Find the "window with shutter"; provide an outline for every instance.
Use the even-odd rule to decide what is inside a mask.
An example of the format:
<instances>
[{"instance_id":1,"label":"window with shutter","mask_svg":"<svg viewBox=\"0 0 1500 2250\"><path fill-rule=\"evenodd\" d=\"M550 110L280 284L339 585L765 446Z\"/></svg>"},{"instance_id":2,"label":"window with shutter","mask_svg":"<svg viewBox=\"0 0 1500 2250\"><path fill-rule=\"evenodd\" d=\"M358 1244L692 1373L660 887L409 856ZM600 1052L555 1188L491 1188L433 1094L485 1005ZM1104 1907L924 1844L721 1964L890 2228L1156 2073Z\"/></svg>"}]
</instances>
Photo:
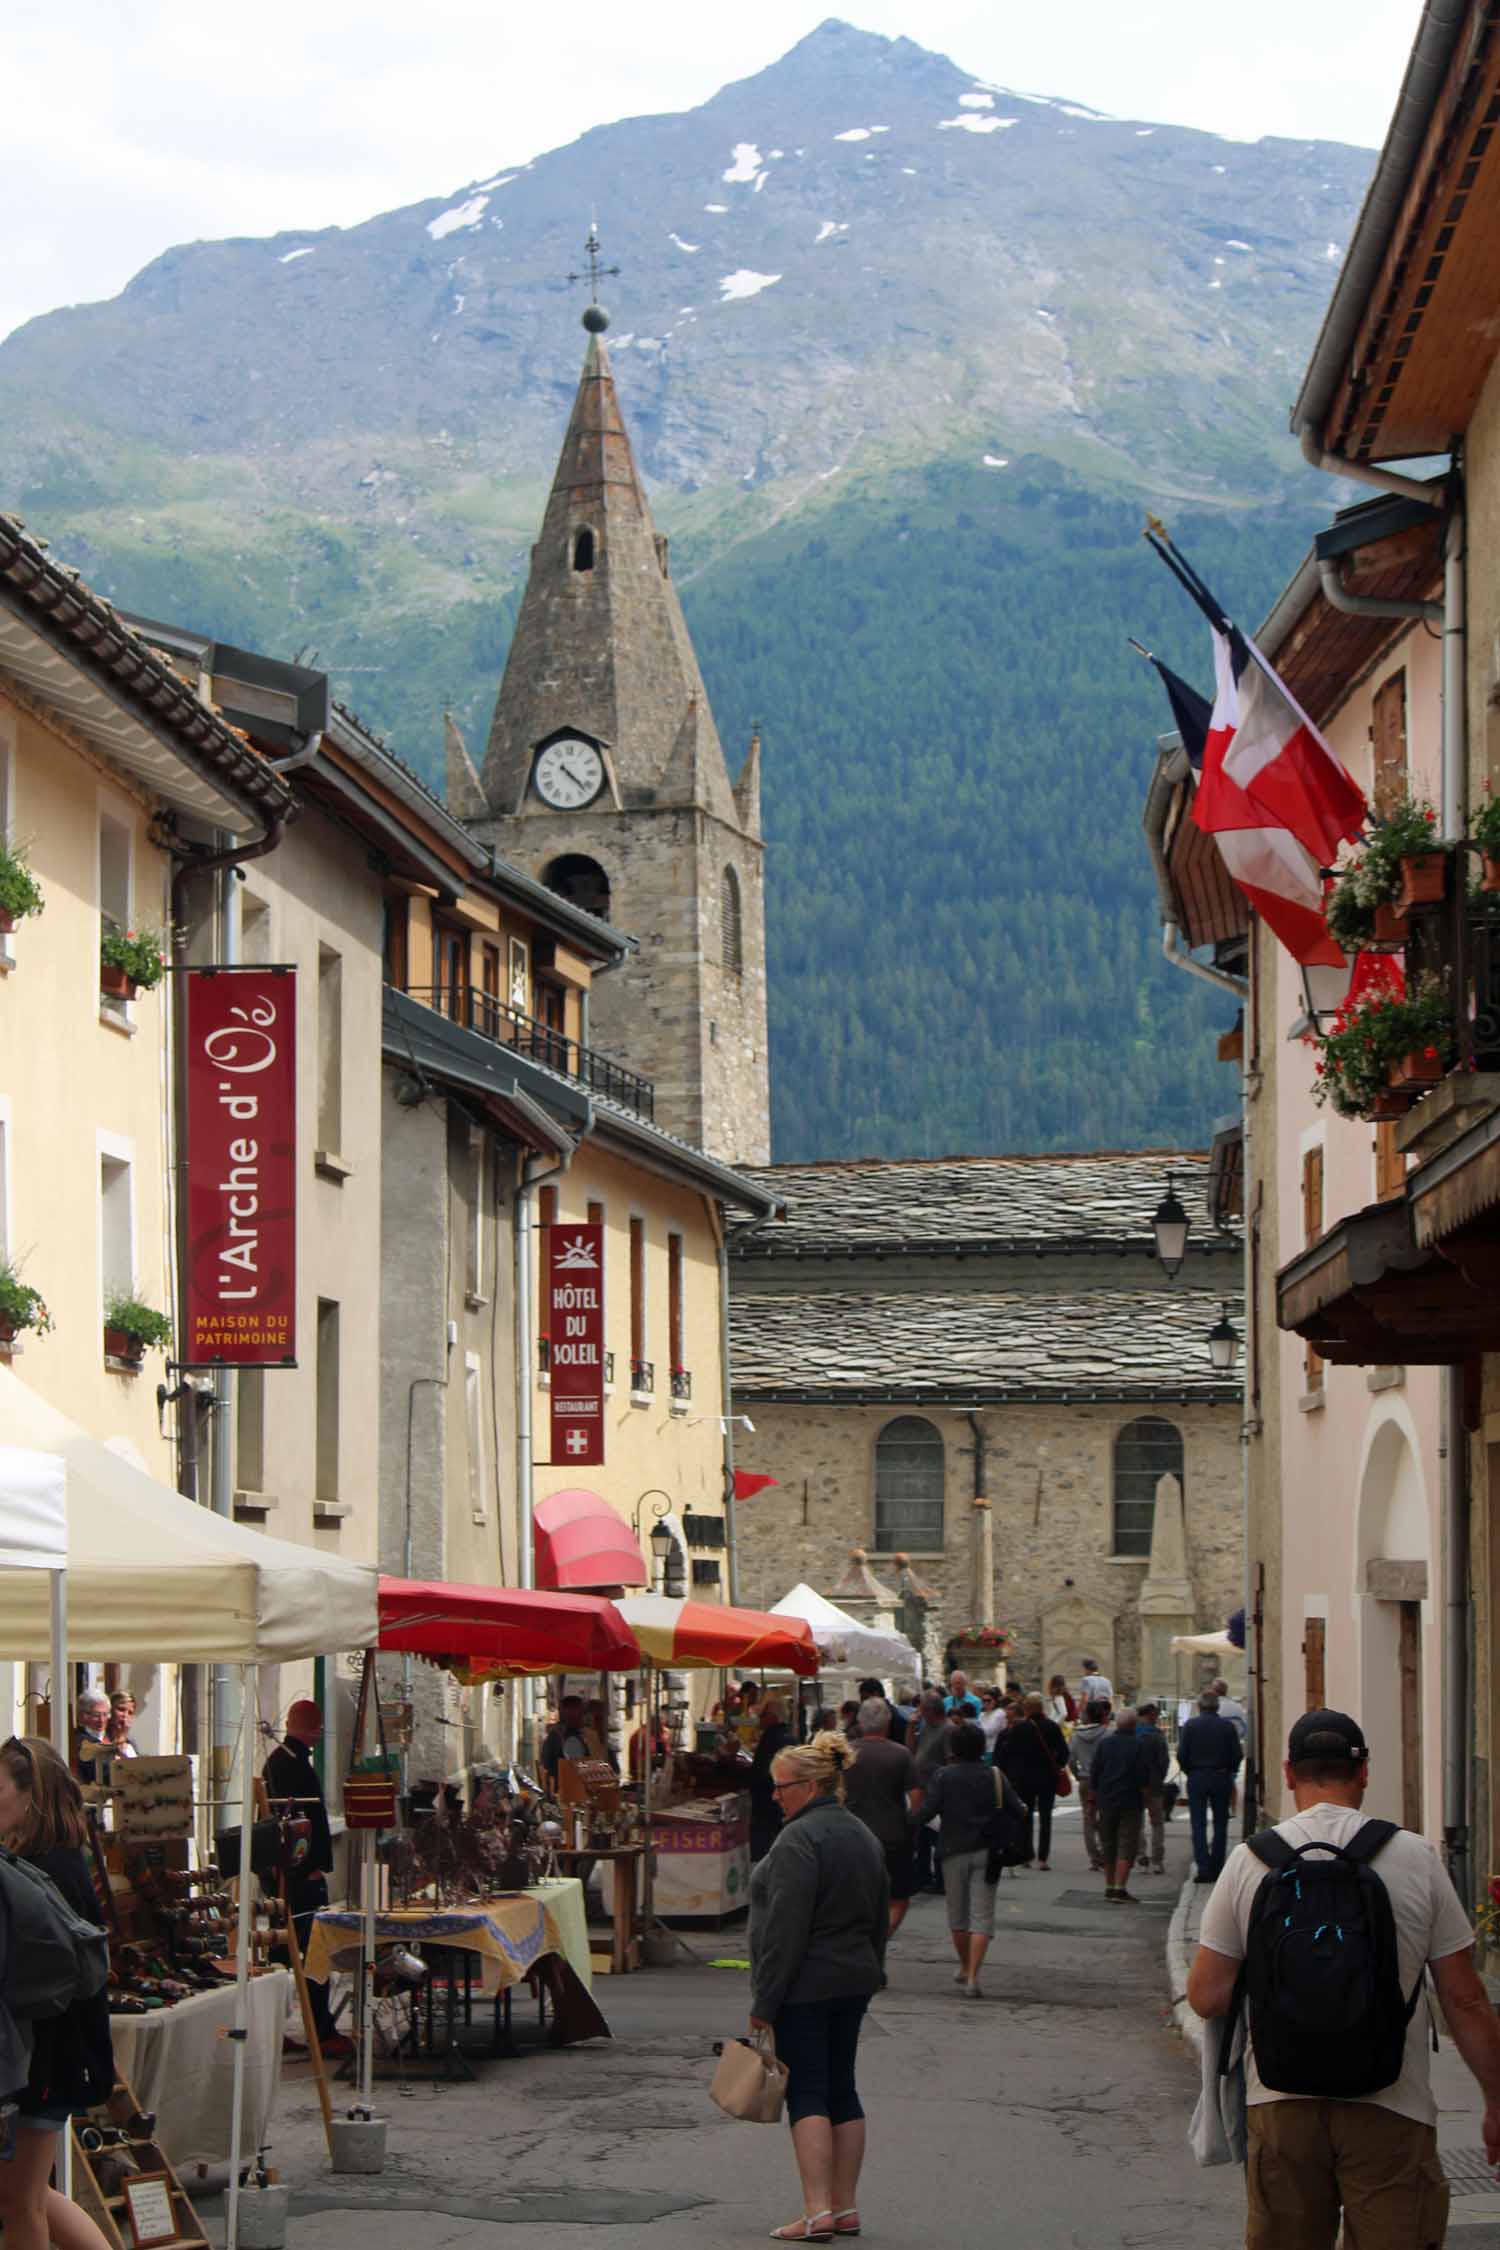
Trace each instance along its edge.
<instances>
[{"instance_id":1,"label":"window with shutter","mask_svg":"<svg viewBox=\"0 0 1500 2250\"><path fill-rule=\"evenodd\" d=\"M1304 1151L1302 1172L1304 1245L1309 1247L1319 1240L1323 1231L1324 1195L1324 1151L1321 1146ZM1305 1351L1305 1382L1308 1393L1324 1388L1324 1361L1313 1345L1307 1344Z\"/></svg>"},{"instance_id":2,"label":"window with shutter","mask_svg":"<svg viewBox=\"0 0 1500 2250\"><path fill-rule=\"evenodd\" d=\"M1406 676L1404 668L1386 680L1372 698L1372 726L1374 759L1373 792L1375 811L1388 816L1406 790L1408 779L1407 756L1407 709Z\"/></svg>"}]
</instances>

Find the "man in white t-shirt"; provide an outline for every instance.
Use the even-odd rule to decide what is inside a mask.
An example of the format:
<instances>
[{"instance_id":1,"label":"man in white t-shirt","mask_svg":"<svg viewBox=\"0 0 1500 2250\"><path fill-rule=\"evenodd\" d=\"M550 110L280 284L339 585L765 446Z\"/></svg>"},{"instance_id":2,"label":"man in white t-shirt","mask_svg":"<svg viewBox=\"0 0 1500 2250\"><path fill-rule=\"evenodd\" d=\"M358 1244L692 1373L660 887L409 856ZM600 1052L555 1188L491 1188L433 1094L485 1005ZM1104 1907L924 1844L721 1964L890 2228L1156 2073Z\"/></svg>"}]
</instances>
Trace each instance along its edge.
<instances>
[{"instance_id":1,"label":"man in white t-shirt","mask_svg":"<svg viewBox=\"0 0 1500 2250\"><path fill-rule=\"evenodd\" d=\"M1110 1679L1099 1670L1097 1659L1093 1657L1085 1657L1083 1674L1078 1695L1080 1710L1093 1700L1113 1704L1114 1692Z\"/></svg>"},{"instance_id":2,"label":"man in white t-shirt","mask_svg":"<svg viewBox=\"0 0 1500 2250\"><path fill-rule=\"evenodd\" d=\"M1361 2097L1337 2099L1278 2093L1260 2083L1252 2049L1247 2051L1248 2150L1246 2250L1332 2250L1344 2212L1345 2242L1362 2250L1426 2250L1443 2242L1449 2195L1436 2147L1436 2110L1429 2081L1429 2008L1419 2000L1408 2025L1401 2074L1392 2084ZM1500 2163L1500 2027L1473 1965L1473 1931L1434 1849L1412 1832L1397 1831L1370 1863L1388 1893L1396 1928L1402 1993L1412 1995L1429 1967L1451 2037L1485 2095L1483 2140L1490 2163ZM1319 1842L1346 1847L1366 1823L1360 1809L1368 1783L1368 1749L1356 1720L1327 1709L1305 1713L1291 1729L1284 1775L1298 1810L1274 1831L1294 1848ZM1208 1902L1187 1990L1188 2003L1205 2019L1227 2014L1245 1953L1254 1900L1268 1867L1243 1844L1231 1855Z\"/></svg>"}]
</instances>

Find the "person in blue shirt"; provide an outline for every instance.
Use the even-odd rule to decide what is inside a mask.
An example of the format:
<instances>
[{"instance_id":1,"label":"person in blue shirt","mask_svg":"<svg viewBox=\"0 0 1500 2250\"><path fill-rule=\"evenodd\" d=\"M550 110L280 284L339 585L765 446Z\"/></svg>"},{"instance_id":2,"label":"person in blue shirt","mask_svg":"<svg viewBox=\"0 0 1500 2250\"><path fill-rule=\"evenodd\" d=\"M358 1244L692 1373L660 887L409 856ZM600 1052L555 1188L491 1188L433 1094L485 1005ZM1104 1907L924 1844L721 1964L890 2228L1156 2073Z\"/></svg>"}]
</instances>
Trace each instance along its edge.
<instances>
[{"instance_id":1,"label":"person in blue shirt","mask_svg":"<svg viewBox=\"0 0 1500 2250\"><path fill-rule=\"evenodd\" d=\"M962 1720L966 1718L977 1721L981 1713L979 1698L970 1689L967 1675L961 1670L954 1670L950 1676L950 1692L945 1701L945 1710L949 1716Z\"/></svg>"}]
</instances>

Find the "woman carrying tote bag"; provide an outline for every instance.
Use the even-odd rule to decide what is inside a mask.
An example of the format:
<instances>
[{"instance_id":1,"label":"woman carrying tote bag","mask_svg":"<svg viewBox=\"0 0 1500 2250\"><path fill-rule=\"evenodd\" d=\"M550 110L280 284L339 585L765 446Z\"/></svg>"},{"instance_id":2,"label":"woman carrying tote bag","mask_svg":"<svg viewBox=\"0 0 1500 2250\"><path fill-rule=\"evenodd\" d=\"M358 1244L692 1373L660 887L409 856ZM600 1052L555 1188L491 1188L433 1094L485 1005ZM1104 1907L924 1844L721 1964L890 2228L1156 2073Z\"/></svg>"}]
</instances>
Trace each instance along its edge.
<instances>
[{"instance_id":1,"label":"woman carrying tote bag","mask_svg":"<svg viewBox=\"0 0 1500 2250\"><path fill-rule=\"evenodd\" d=\"M860 2233L856 2188L865 2148L864 2112L855 2085L855 2060L862 2021L872 1994L882 1986L889 1917L889 1887L883 1850L868 1827L844 1806L844 1774L859 1752L840 1732L823 1731L806 1745L783 1748L772 1761L772 1782L785 1825L765 1858L753 1869L750 1888L751 2034L773 2033L777 2055L788 2071L786 2105L803 2196L803 2216L771 2231L773 2241L824 2241Z\"/></svg>"}]
</instances>

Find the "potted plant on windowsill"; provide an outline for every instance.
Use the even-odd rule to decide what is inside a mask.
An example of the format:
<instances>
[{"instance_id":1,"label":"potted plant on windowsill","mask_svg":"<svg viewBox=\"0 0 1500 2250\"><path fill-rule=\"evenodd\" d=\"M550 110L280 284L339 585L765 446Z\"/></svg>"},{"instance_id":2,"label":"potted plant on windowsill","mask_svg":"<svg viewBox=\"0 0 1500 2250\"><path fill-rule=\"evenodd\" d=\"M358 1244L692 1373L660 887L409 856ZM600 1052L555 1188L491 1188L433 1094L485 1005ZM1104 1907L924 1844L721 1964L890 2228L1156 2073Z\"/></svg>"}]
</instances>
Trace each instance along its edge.
<instances>
[{"instance_id":1,"label":"potted plant on windowsill","mask_svg":"<svg viewBox=\"0 0 1500 2250\"><path fill-rule=\"evenodd\" d=\"M111 997L133 999L138 991L154 989L165 973L165 962L160 934L150 929L123 931L107 921L101 932L100 955L100 990Z\"/></svg>"},{"instance_id":2,"label":"potted plant on windowsill","mask_svg":"<svg viewBox=\"0 0 1500 2250\"><path fill-rule=\"evenodd\" d=\"M141 1363L146 1349L168 1346L172 1338L172 1324L168 1318L147 1304L133 1292L115 1291L106 1298L103 1319L103 1343L106 1357L136 1366Z\"/></svg>"},{"instance_id":3,"label":"potted plant on windowsill","mask_svg":"<svg viewBox=\"0 0 1500 2250\"><path fill-rule=\"evenodd\" d=\"M10 1259L0 1257L0 1351L7 1354L21 1333L30 1329L40 1334L48 1332L53 1324L40 1292L21 1280L18 1265Z\"/></svg>"},{"instance_id":4,"label":"potted plant on windowsill","mask_svg":"<svg viewBox=\"0 0 1500 2250\"><path fill-rule=\"evenodd\" d=\"M1313 1098L1349 1118L1391 1118L1405 1113L1426 1086L1438 1082L1452 1062L1455 1046L1450 997L1441 979L1430 975L1410 992L1374 988L1336 1013L1331 1031L1314 1040L1317 1056Z\"/></svg>"},{"instance_id":5,"label":"potted plant on windowsill","mask_svg":"<svg viewBox=\"0 0 1500 2250\"><path fill-rule=\"evenodd\" d=\"M1448 853L1437 841L1435 810L1428 800L1415 798L1408 793L1402 797L1377 832L1374 844L1385 864L1390 865L1399 884L1396 904L1403 914L1415 905L1440 903L1445 895Z\"/></svg>"},{"instance_id":6,"label":"potted plant on windowsill","mask_svg":"<svg viewBox=\"0 0 1500 2250\"><path fill-rule=\"evenodd\" d=\"M9 934L18 922L40 911L44 903L43 894L28 864L24 847L8 845L0 838L0 934Z\"/></svg>"}]
</instances>

